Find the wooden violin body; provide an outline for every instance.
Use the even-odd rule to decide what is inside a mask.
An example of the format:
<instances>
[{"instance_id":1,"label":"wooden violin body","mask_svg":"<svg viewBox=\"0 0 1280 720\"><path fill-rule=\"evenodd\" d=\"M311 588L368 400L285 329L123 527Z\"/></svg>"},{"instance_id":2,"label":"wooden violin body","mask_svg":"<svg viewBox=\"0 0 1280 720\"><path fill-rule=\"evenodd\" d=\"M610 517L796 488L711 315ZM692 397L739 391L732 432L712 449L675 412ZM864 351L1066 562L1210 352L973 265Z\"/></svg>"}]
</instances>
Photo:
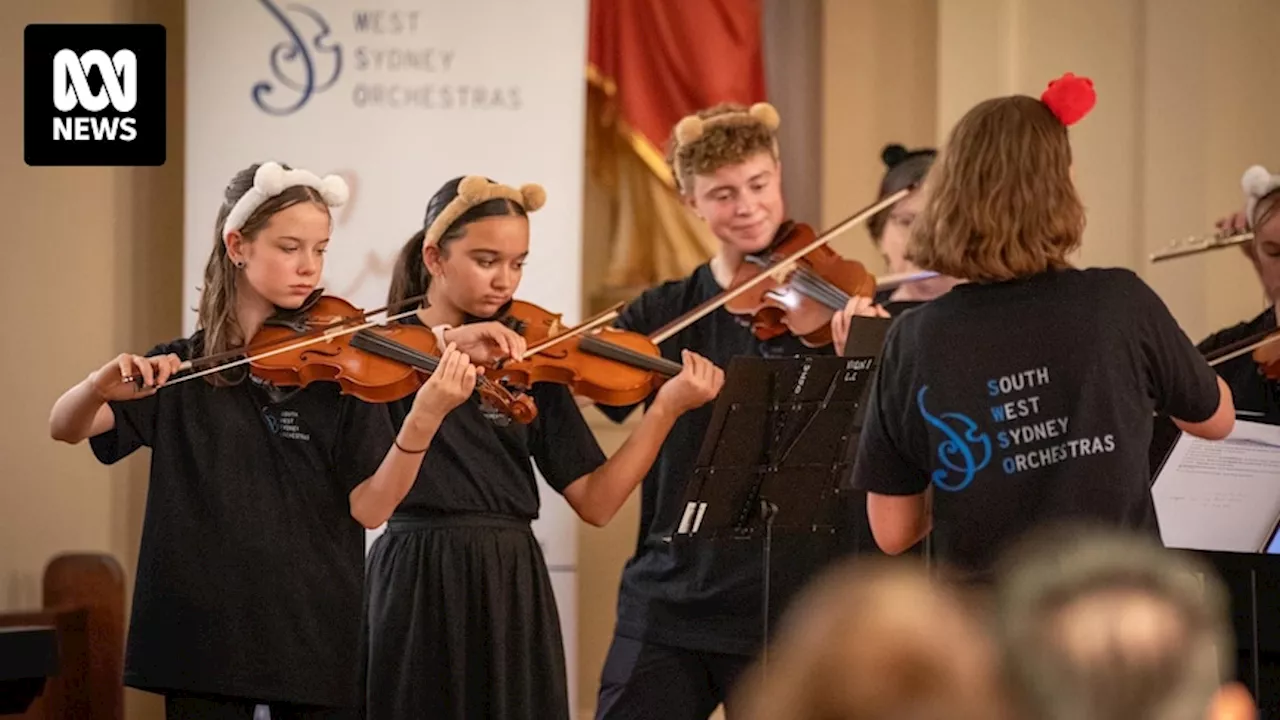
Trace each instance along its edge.
<instances>
[{"instance_id":1,"label":"wooden violin body","mask_svg":"<svg viewBox=\"0 0 1280 720\"><path fill-rule=\"evenodd\" d=\"M336 382L344 393L372 403L394 402L417 392L437 366L440 350L434 334L423 326L401 324L364 328L351 333L338 334L292 349L287 349L299 336L299 327L318 325L330 328L346 319L356 324L364 319L365 313L339 297L325 296L315 301L305 312L305 323L294 317L265 324L251 342L253 348L276 347L286 350L263 352L249 362L251 373L277 387L306 386L317 381ZM536 416L536 407L528 396L516 396L490 379L480 377L476 389L485 403L522 423L531 422Z\"/></svg>"},{"instance_id":2,"label":"wooden violin body","mask_svg":"<svg viewBox=\"0 0 1280 720\"><path fill-rule=\"evenodd\" d=\"M810 347L821 347L832 342L830 324L834 313L844 308L851 296L873 297L876 290L876 278L859 262L843 258L827 245L823 244L807 253L792 266L726 302L723 306L732 314L749 317L754 335L761 339L771 339L790 332ZM737 287L763 274L771 274L770 267L813 243L817 235L809 226L797 223L792 225L772 247L760 256L749 258L740 266L731 286Z\"/></svg>"},{"instance_id":3,"label":"wooden violin body","mask_svg":"<svg viewBox=\"0 0 1280 720\"><path fill-rule=\"evenodd\" d=\"M658 347L641 334L610 327L579 333L563 326L562 315L523 301L514 301L502 322L522 336L532 349L562 335L564 339L528 355L520 361L503 363L486 372L486 376L506 382L516 387L527 388L538 382L550 382L568 386L573 392L603 405L626 406L642 402L662 382L681 371L681 365L662 357Z\"/></svg>"}]
</instances>

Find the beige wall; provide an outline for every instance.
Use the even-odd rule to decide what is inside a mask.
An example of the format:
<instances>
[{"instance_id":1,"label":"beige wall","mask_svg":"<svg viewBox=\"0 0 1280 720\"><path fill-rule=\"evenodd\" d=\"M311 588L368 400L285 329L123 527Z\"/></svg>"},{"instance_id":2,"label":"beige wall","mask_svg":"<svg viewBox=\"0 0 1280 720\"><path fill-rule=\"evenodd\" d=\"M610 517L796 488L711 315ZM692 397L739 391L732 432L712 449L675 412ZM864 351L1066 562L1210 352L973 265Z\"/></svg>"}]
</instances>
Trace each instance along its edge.
<instances>
[{"instance_id":1,"label":"beige wall","mask_svg":"<svg viewBox=\"0 0 1280 720\"><path fill-rule=\"evenodd\" d=\"M69 551L100 551L114 554L133 578L144 502L148 459L142 453L109 469L97 464L87 446L72 447L55 443L48 436L48 413L57 395L121 351L139 351L180 333L182 207L183 3L169 0L61 0L40 3L0 2L0 29L5 62L0 63L0 85L7 101L0 111L0 135L9 139L0 151L7 224L1 301L9 308L9 353L3 361L10 394L0 445L7 473L0 487L0 609L39 606L42 568L56 554ZM27 168L21 155L23 27L34 22L163 22L169 28L169 163L163 168ZM131 691L125 698L131 718L162 717L160 706L153 697Z\"/></svg>"},{"instance_id":2,"label":"beige wall","mask_svg":"<svg viewBox=\"0 0 1280 720\"><path fill-rule=\"evenodd\" d=\"M822 68L823 118L822 129L822 226L831 227L874 201L884 167L879 157L885 144L899 143L911 148L934 145L937 132L936 108L939 78L937 55L938 11L936 0L823 0ZM867 263L874 273L881 271L883 266L864 228L855 228L832 241L832 247L846 256Z\"/></svg>"},{"instance_id":3,"label":"beige wall","mask_svg":"<svg viewBox=\"0 0 1280 720\"><path fill-rule=\"evenodd\" d=\"M1248 265L1232 251L1151 266L1144 256L1170 239L1208 229L1214 216L1239 206L1238 176L1251 161L1280 167L1280 99L1267 91L1270 68L1257 60L1280 21L1280 3L1266 0L822 0L821 216L828 226L871 201L880 175L879 152L884 143L935 144L971 104L992 94L1038 93L1046 81L1069 69L1095 77L1100 95L1098 110L1073 131L1080 187L1091 213L1082 264L1131 266L1154 284L1193 337L1257 313L1263 302ZM104 470L84 447L58 446L47 438L47 411L60 392L120 350L141 350L180 331L183 18L181 0L49 0L38 3L0 2L4 59L0 84L10 101L0 113L0 129L10 140L0 152L9 226L0 296L9 312L12 350L3 362L12 395L1 438L9 476L0 486L0 608L38 604L40 571L51 555L74 549L116 553L132 576L145 490L146 460L141 456ZM26 168L20 154L22 28L29 22L114 22L146 18L163 21L170 30L170 163L159 169ZM579 708L591 709L612 626L619 572L635 543L638 503L634 497L609 528L580 531ZM864 232L855 230L837 242L836 248L880 268ZM591 419L608 451L619 445L630 428L613 426L592 413ZM155 703L129 695L132 717L154 716Z\"/></svg>"}]
</instances>

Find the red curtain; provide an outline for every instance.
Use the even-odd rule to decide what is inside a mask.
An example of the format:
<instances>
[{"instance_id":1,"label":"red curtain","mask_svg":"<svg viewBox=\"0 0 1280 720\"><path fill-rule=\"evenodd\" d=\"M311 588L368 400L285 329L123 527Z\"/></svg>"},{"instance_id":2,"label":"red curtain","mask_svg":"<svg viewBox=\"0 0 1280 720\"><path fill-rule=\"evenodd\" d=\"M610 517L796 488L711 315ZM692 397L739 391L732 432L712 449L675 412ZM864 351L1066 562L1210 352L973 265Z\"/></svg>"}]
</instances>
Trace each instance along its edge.
<instances>
[{"instance_id":1,"label":"red curtain","mask_svg":"<svg viewBox=\"0 0 1280 720\"><path fill-rule=\"evenodd\" d=\"M644 138L661 157L673 126L685 115L721 102L753 103L765 99L760 0L590 0L589 77L613 97L615 111L622 123Z\"/></svg>"}]
</instances>

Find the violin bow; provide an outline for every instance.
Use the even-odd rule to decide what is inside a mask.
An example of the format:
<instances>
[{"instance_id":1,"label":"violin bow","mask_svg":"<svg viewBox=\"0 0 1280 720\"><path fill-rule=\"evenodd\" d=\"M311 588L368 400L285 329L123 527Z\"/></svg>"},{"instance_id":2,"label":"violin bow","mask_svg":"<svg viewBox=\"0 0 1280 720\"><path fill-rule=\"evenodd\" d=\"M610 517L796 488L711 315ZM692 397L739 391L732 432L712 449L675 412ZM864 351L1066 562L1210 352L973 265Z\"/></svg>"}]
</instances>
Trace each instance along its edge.
<instances>
[{"instance_id":1,"label":"violin bow","mask_svg":"<svg viewBox=\"0 0 1280 720\"><path fill-rule=\"evenodd\" d=\"M861 210L828 230L804 247L769 267L762 270L760 274L736 287L723 292L650 334L649 339L656 344L661 343L750 289L771 278L777 278L792 269L798 261L811 252L831 241L834 237L867 220L872 216L906 197L916 187L912 185L898 191Z\"/></svg>"},{"instance_id":2,"label":"violin bow","mask_svg":"<svg viewBox=\"0 0 1280 720\"><path fill-rule=\"evenodd\" d=\"M1214 367L1266 345L1280 341L1280 329L1275 329L1260 332L1224 347L1215 352L1211 353L1206 357L1209 365Z\"/></svg>"}]
</instances>

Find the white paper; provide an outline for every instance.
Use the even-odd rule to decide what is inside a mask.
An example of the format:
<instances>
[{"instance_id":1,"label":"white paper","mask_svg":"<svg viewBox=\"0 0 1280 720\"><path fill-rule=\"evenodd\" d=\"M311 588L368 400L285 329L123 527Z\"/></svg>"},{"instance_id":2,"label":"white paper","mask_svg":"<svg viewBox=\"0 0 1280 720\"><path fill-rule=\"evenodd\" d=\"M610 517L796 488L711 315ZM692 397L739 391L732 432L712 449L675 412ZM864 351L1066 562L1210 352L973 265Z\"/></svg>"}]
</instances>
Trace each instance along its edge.
<instances>
[{"instance_id":1,"label":"white paper","mask_svg":"<svg viewBox=\"0 0 1280 720\"><path fill-rule=\"evenodd\" d=\"M1223 441L1209 441L1182 434L1168 457L1153 486L1152 492L1164 544L1171 548L1248 553L1263 552L1280 518L1280 426L1237 420L1233 434Z\"/></svg>"}]
</instances>

